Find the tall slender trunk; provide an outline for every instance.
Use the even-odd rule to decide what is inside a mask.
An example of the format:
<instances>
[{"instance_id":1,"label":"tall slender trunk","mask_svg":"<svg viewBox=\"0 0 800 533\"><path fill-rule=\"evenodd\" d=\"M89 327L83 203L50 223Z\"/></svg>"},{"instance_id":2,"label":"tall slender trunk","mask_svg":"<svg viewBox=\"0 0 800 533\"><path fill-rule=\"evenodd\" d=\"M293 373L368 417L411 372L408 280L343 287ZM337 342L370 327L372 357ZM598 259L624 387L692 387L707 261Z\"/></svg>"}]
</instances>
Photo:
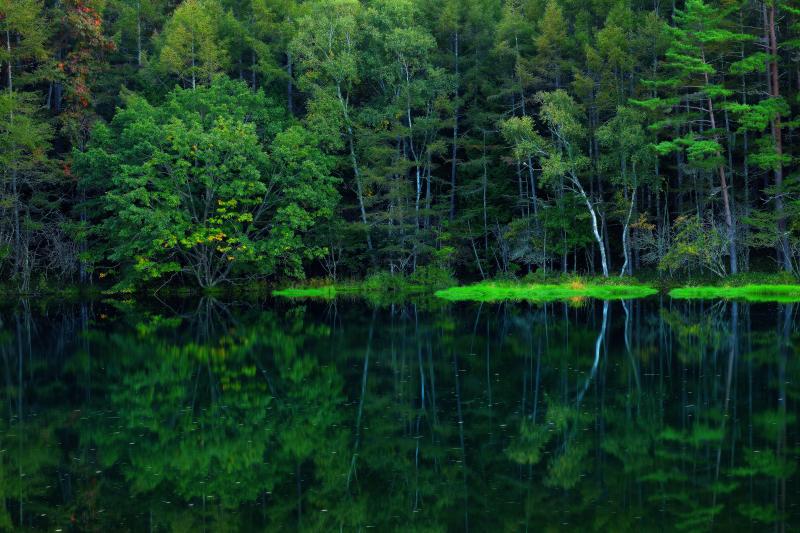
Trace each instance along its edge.
<instances>
[{"instance_id":1,"label":"tall slender trunk","mask_svg":"<svg viewBox=\"0 0 800 533\"><path fill-rule=\"evenodd\" d=\"M455 216L456 202L457 163L457 157L459 125L459 115L460 111L458 103L459 93L459 32L454 32L454 56L455 78L456 85L454 96L456 104L454 108L453 121L454 119L453 131L451 161L450 200L449 220L452 222Z\"/></svg>"},{"instance_id":2,"label":"tall slender trunk","mask_svg":"<svg viewBox=\"0 0 800 533\"><path fill-rule=\"evenodd\" d=\"M595 346L595 354L593 363L589 375L585 381L583 386L576 397L576 407L580 406L582 400L584 396L595 377L599 366L601 350L608 327L609 301L606 299L603 303L602 322L600 331L596 339Z\"/></svg>"},{"instance_id":3,"label":"tall slender trunk","mask_svg":"<svg viewBox=\"0 0 800 533\"><path fill-rule=\"evenodd\" d=\"M787 411L787 378L786 373L788 360L790 355L791 337L793 330L794 304L785 304L783 308L783 322L780 342L777 380L778 384L778 420L783 421L779 424L776 446L776 457L782 463L787 460L787 433L786 429ZM776 502L778 506L778 513L782 518L780 522L778 532L783 533L787 530L785 520L786 512L786 476L781 476L780 480L776 480Z\"/></svg>"},{"instance_id":4,"label":"tall slender trunk","mask_svg":"<svg viewBox=\"0 0 800 533\"><path fill-rule=\"evenodd\" d=\"M570 175L569 177L570 181L576 189L584 201L590 214L593 234L600 250L601 258L601 262L603 273L603 277L608 278L609 276L609 270L605 246L602 238L600 234L600 229L596 210L589 197L586 193L577 177L577 176Z\"/></svg>"},{"instance_id":5,"label":"tall slender trunk","mask_svg":"<svg viewBox=\"0 0 800 533\"><path fill-rule=\"evenodd\" d=\"M457 419L459 431L461 466L463 477L463 481L464 519L464 531L469 531L469 518L467 470L466 448L465 444L464 423L462 408L460 377L458 358L458 351L453 349L453 366L455 382L455 390Z\"/></svg>"},{"instance_id":6,"label":"tall slender trunk","mask_svg":"<svg viewBox=\"0 0 800 533\"><path fill-rule=\"evenodd\" d=\"M538 209L536 193L536 181L533 168L532 158L529 154L527 157L528 181L527 185L530 189L527 196L528 196L527 215L530 216L531 207L535 216L538 215ZM520 104L523 117L527 116L526 96L521 81L520 83ZM517 57L517 61L519 61L520 56L518 40L515 36L515 42ZM537 217L536 221L537 227L539 222Z\"/></svg>"},{"instance_id":7,"label":"tall slender trunk","mask_svg":"<svg viewBox=\"0 0 800 533\"><path fill-rule=\"evenodd\" d=\"M365 227L366 237L369 252L373 249L370 231L368 225L365 207L361 176L354 147L353 132L352 128L348 125L350 156L357 188L356 192L360 210L361 220Z\"/></svg>"},{"instance_id":8,"label":"tall slender trunk","mask_svg":"<svg viewBox=\"0 0 800 533\"><path fill-rule=\"evenodd\" d=\"M605 252L611 248L609 244L610 240L607 221L605 217L601 217L600 224L600 234L602 239L599 243L601 250L601 260L607 264L607 262L604 258ZM597 191L599 199L602 202L605 196L603 180L598 171L597 176ZM596 135L593 135L592 143L594 144L594 151L595 157L598 157L600 153L599 142ZM599 111L595 108L595 130L599 122Z\"/></svg>"},{"instance_id":9,"label":"tall slender trunk","mask_svg":"<svg viewBox=\"0 0 800 533\"><path fill-rule=\"evenodd\" d=\"M192 90L196 89L196 69L195 50L194 35L192 35L191 46L191 53L192 75Z\"/></svg>"},{"instance_id":10,"label":"tall slender trunk","mask_svg":"<svg viewBox=\"0 0 800 533\"><path fill-rule=\"evenodd\" d=\"M425 208L424 221L423 227L427 230L430 226L431 214L430 214L432 198L431 180L432 164L430 151L428 152L426 165L425 176L426 187L424 207Z\"/></svg>"},{"instance_id":11,"label":"tall slender trunk","mask_svg":"<svg viewBox=\"0 0 800 533\"><path fill-rule=\"evenodd\" d=\"M609 268L605 244L601 231L601 224L605 219L599 222L597 210L593 204L591 199L584 189L576 172L574 167L561 177L561 184L559 188L559 194L562 195L565 188L564 181L565 177L569 182L574 191L578 193L584 202L590 215L592 230L596 242L600 250L601 258L601 264L603 272L603 277L609 278ZM567 145L562 145L561 149L570 153L569 160L571 157L571 148ZM564 250L564 263L566 263L566 258L567 254L565 245ZM566 232L563 228L562 234ZM566 273L566 264L564 270Z\"/></svg>"},{"instance_id":12,"label":"tall slender trunk","mask_svg":"<svg viewBox=\"0 0 800 533\"><path fill-rule=\"evenodd\" d=\"M745 216L749 216L751 211L750 186L749 158L745 157L742 164L742 185L744 200L744 212ZM748 105L748 88L746 76L742 73L741 80L741 104ZM749 270L750 264L750 251L745 247L741 263L744 270ZM744 154L749 154L749 133L745 130L742 135L742 150ZM740 27L742 34L745 30L742 12L740 10ZM743 61L745 58L745 49L743 43L740 49L740 56ZM747 240L746 233L743 239Z\"/></svg>"},{"instance_id":13,"label":"tall slender trunk","mask_svg":"<svg viewBox=\"0 0 800 533\"><path fill-rule=\"evenodd\" d=\"M729 346L728 366L726 374L726 379L725 396L721 421L721 434L724 436L726 432L726 426L729 416L729 406L731 402L732 388L732 379L735 369L736 358L738 349L738 303L733 301L731 313L731 332ZM719 482L722 454L723 440L721 439L717 449L715 473L715 482ZM712 507L716 506L717 498L717 492L715 489L712 496Z\"/></svg>"},{"instance_id":14,"label":"tall slender trunk","mask_svg":"<svg viewBox=\"0 0 800 533\"><path fill-rule=\"evenodd\" d=\"M7 89L10 96L13 91L12 68L12 64L11 39L11 34L9 29L6 29L6 49L8 57L7 66Z\"/></svg>"},{"instance_id":15,"label":"tall slender trunk","mask_svg":"<svg viewBox=\"0 0 800 533\"><path fill-rule=\"evenodd\" d=\"M337 94L343 114L343 117L347 126L348 138L348 142L350 157L356 183L356 192L360 210L361 220L365 227L367 246L370 253L373 247L366 214L361 176L354 144L354 132L350 120L346 102L341 91L341 86L337 84Z\"/></svg>"},{"instance_id":16,"label":"tall slender trunk","mask_svg":"<svg viewBox=\"0 0 800 533\"><path fill-rule=\"evenodd\" d=\"M137 66L142 67L142 38L141 9L141 1L139 0L137 3Z\"/></svg>"},{"instance_id":17,"label":"tall slender trunk","mask_svg":"<svg viewBox=\"0 0 800 533\"><path fill-rule=\"evenodd\" d=\"M287 79L287 104L288 110L290 115L294 115L293 96L293 62L291 52L287 50L286 54L286 58L287 64L286 63Z\"/></svg>"},{"instance_id":18,"label":"tall slender trunk","mask_svg":"<svg viewBox=\"0 0 800 533\"><path fill-rule=\"evenodd\" d=\"M775 205L779 238L780 257L784 270L792 271L792 263L787 234L787 225L784 211L783 186L783 149L781 116L778 112L774 118L771 125L777 159L777 163L774 170L777 193ZM771 2L768 11L768 40L771 59L769 63L770 93L772 98L780 98L780 88L778 64L778 49L775 18L776 12L775 2Z\"/></svg>"},{"instance_id":19,"label":"tall slender trunk","mask_svg":"<svg viewBox=\"0 0 800 533\"><path fill-rule=\"evenodd\" d=\"M421 170L419 166L420 165L416 165L415 172L415 187L416 191L415 202L415 228L418 229L420 216L419 216L422 185Z\"/></svg>"},{"instance_id":20,"label":"tall slender trunk","mask_svg":"<svg viewBox=\"0 0 800 533\"><path fill-rule=\"evenodd\" d=\"M20 209L18 185L18 174L16 168L11 168L11 180L13 203L14 243L14 260L13 271L15 276L19 274L19 270L21 261L21 240ZM13 100L12 52L11 51L11 33L9 29L6 29L6 49L8 57L7 64L7 89L10 100ZM14 108L13 103L9 105L9 126L14 122Z\"/></svg>"},{"instance_id":21,"label":"tall slender trunk","mask_svg":"<svg viewBox=\"0 0 800 533\"><path fill-rule=\"evenodd\" d=\"M484 252L488 257L488 219L487 198L488 176L486 148L486 130L483 133L483 149L482 160L483 164L482 187L482 201L483 223L484 248Z\"/></svg>"},{"instance_id":22,"label":"tall slender trunk","mask_svg":"<svg viewBox=\"0 0 800 533\"><path fill-rule=\"evenodd\" d=\"M632 274L630 255L630 233L629 229L633 211L635 205L637 188L634 188L630 199L629 208L625 222L623 226L622 241L623 246L624 262L619 276L622 277L627 274L630 275Z\"/></svg>"},{"instance_id":23,"label":"tall slender trunk","mask_svg":"<svg viewBox=\"0 0 800 533\"><path fill-rule=\"evenodd\" d=\"M18 176L17 169L13 168L11 171L11 177L13 204L14 241L14 262L13 269L15 277L20 273L21 259L21 235L20 212L20 207L18 185Z\"/></svg>"},{"instance_id":24,"label":"tall slender trunk","mask_svg":"<svg viewBox=\"0 0 800 533\"><path fill-rule=\"evenodd\" d=\"M738 271L738 265L736 239L735 228L733 219L726 172L724 164L720 164L718 170L723 200L724 212L728 238L729 242L730 266L730 273L735 275ZM717 127L714 112L713 102L711 98L707 96L707 100L709 118L712 131L716 131ZM707 72L704 75L706 87L710 85L709 76ZM701 59L706 63L704 51ZM716 156L721 157L720 152Z\"/></svg>"},{"instance_id":25,"label":"tall slender trunk","mask_svg":"<svg viewBox=\"0 0 800 533\"><path fill-rule=\"evenodd\" d=\"M360 446L361 432L361 422L367 391L367 384L369 368L369 362L377 311L373 310L372 318L370 324L364 358L362 373L361 393L358 406L357 417L355 423L355 437L351 462L347 477L346 484L347 488L349 489L353 475L355 474L357 466L357 460Z\"/></svg>"}]
</instances>

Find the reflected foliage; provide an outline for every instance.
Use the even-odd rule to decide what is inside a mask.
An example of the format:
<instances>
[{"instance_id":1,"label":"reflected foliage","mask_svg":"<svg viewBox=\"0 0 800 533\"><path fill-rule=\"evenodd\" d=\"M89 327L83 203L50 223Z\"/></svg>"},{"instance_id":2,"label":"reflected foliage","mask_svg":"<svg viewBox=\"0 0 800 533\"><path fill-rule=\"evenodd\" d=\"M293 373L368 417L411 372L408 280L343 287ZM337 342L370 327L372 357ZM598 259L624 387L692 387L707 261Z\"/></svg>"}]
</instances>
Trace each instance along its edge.
<instances>
[{"instance_id":1,"label":"reflected foliage","mask_svg":"<svg viewBox=\"0 0 800 533\"><path fill-rule=\"evenodd\" d=\"M0 529L95 531L122 530L198 531L403 529L412 531L560 529L606 530L790 530L799 527L797 467L798 336L796 306L649 300L581 303L426 306L425 302L372 304L347 299L299 305L283 301L222 301L206 298L148 302L13 303L1 308Z\"/></svg>"}]
</instances>

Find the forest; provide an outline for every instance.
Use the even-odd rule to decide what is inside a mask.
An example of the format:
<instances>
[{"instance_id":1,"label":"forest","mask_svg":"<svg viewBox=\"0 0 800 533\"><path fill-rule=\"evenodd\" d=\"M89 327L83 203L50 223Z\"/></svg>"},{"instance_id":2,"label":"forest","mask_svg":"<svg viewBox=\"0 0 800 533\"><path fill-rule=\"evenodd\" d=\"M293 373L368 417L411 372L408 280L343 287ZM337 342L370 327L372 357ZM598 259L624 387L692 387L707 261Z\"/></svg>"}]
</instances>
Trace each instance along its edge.
<instances>
[{"instance_id":1,"label":"forest","mask_svg":"<svg viewBox=\"0 0 800 533\"><path fill-rule=\"evenodd\" d=\"M797 152L800 100L800 0L197 0L0 0L0 280L21 293L71 285L95 285L123 290L170 284L209 288L257 281L278 282L307 279L358 280L373 275L471 280L574 274L607 278L691 279L765 273L793 280L800 274L800 189Z\"/></svg>"}]
</instances>

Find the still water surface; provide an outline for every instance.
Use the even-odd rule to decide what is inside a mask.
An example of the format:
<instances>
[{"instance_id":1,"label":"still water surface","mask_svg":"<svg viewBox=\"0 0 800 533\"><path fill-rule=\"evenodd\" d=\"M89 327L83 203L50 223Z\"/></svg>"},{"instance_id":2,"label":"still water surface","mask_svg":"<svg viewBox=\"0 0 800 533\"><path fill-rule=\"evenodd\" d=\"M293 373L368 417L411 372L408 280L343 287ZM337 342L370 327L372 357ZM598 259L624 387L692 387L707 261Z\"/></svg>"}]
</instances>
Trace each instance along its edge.
<instances>
[{"instance_id":1,"label":"still water surface","mask_svg":"<svg viewBox=\"0 0 800 533\"><path fill-rule=\"evenodd\" d=\"M452 305L432 302L376 305L361 301L311 302L188 300L141 302L44 303L30 299L0 307L0 345L0 529L62 531L353 531L373 528L378 531L673 531L788 531L800 529L798 402L800 398L800 306L720 302L688 303L656 298L629 302L578 302L547 304Z\"/></svg>"}]
</instances>

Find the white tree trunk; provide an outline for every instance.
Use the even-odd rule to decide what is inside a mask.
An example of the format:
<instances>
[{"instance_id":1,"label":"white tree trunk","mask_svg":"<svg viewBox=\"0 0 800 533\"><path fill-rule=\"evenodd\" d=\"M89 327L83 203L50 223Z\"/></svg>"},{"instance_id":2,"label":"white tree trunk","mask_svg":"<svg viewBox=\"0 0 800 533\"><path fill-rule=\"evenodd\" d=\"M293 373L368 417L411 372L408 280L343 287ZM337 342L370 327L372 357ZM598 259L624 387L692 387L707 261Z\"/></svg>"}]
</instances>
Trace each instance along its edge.
<instances>
[{"instance_id":1,"label":"white tree trunk","mask_svg":"<svg viewBox=\"0 0 800 533\"><path fill-rule=\"evenodd\" d=\"M596 210L577 177L570 175L569 178L572 183L585 202L591 218L593 234L600 250L602 267L603 273L603 277L608 278L609 276L609 270L606 252L603 240L600 234Z\"/></svg>"}]
</instances>

